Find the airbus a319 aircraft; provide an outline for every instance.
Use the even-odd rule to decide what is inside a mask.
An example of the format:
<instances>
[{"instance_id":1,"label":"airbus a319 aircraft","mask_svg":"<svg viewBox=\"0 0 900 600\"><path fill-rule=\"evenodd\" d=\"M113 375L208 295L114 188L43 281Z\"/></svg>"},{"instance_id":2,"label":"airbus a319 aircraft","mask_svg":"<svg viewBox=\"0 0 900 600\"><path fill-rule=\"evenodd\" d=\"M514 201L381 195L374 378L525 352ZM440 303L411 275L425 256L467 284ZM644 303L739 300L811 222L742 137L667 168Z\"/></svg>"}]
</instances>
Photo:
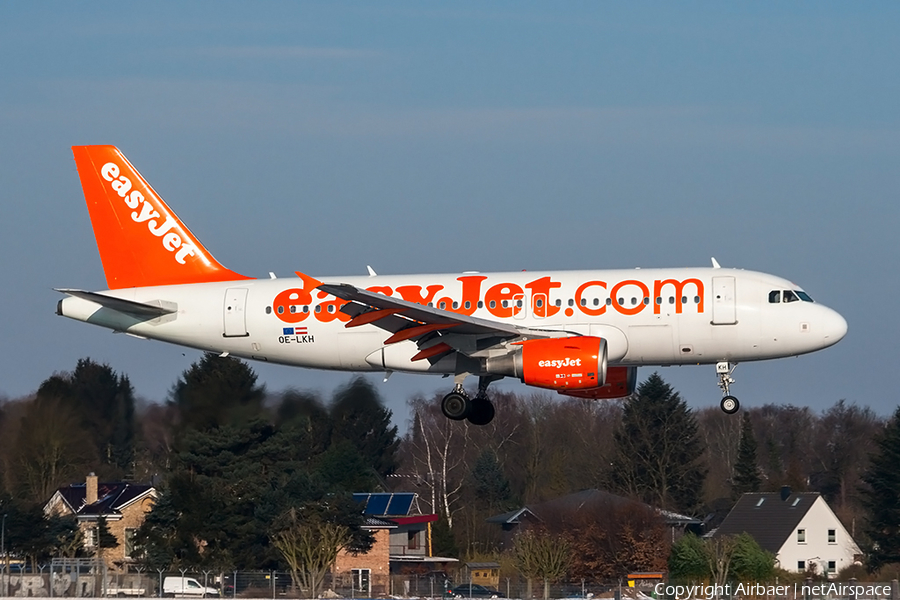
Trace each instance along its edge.
<instances>
[{"instance_id":1,"label":"airbus a319 aircraft","mask_svg":"<svg viewBox=\"0 0 900 600\"><path fill-rule=\"evenodd\" d=\"M721 409L730 414L739 411L739 401L729 393L734 367L739 362L790 357L826 348L844 338L848 324L837 312L818 303L791 281L759 272L722 268L695 268L443 274L382 276L369 269L369 277L313 277L297 271L296 278L257 279L237 274L217 262L116 147L110 146L75 146L73 150L109 290L59 289L68 295L58 303L57 314L136 336L244 358L319 369L440 374L453 377L454 386L441 403L446 417L482 425L491 421L495 412L486 392L490 382L513 376L528 385L586 399L624 398L635 391L637 367L694 364L714 365L722 392ZM469 376L478 378L478 393L471 399L462 385Z\"/></svg>"}]
</instances>

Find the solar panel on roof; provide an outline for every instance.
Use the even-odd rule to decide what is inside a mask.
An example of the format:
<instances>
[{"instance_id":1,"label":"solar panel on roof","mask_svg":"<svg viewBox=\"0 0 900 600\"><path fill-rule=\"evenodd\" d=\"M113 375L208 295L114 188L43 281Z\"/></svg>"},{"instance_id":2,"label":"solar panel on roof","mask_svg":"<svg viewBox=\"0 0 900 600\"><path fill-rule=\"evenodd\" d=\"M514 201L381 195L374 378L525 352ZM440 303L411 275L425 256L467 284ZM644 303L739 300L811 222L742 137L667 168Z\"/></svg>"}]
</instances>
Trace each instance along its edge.
<instances>
[{"instance_id":1,"label":"solar panel on roof","mask_svg":"<svg viewBox=\"0 0 900 600\"><path fill-rule=\"evenodd\" d=\"M399 516L404 515L408 515L415 495L414 493L395 493L387 508L387 513L385 514Z\"/></svg>"},{"instance_id":2,"label":"solar panel on roof","mask_svg":"<svg viewBox=\"0 0 900 600\"><path fill-rule=\"evenodd\" d=\"M368 501L365 511L365 514L376 515L382 515L389 514L386 512L391 494L371 494Z\"/></svg>"}]
</instances>

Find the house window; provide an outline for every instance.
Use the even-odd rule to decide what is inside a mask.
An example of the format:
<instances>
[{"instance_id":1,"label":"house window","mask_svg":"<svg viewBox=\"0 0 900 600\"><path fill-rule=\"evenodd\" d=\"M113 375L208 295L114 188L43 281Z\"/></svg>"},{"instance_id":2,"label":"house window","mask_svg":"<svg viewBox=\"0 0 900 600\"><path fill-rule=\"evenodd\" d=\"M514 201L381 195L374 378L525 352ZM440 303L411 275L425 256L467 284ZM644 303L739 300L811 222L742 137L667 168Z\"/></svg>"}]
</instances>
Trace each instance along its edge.
<instances>
[{"instance_id":1,"label":"house window","mask_svg":"<svg viewBox=\"0 0 900 600\"><path fill-rule=\"evenodd\" d=\"M834 561L828 561L827 566L827 572L830 573L835 573L836 569L836 562Z\"/></svg>"},{"instance_id":2,"label":"house window","mask_svg":"<svg viewBox=\"0 0 900 600\"><path fill-rule=\"evenodd\" d=\"M414 550L418 549L418 531L409 531L408 534L407 549Z\"/></svg>"},{"instance_id":3,"label":"house window","mask_svg":"<svg viewBox=\"0 0 900 600\"><path fill-rule=\"evenodd\" d=\"M805 529L798 529L797 532L797 542L802 544L806 543L805 534Z\"/></svg>"},{"instance_id":4,"label":"house window","mask_svg":"<svg viewBox=\"0 0 900 600\"><path fill-rule=\"evenodd\" d=\"M836 543L836 530L834 529L829 529L828 532L828 543L832 544Z\"/></svg>"},{"instance_id":5,"label":"house window","mask_svg":"<svg viewBox=\"0 0 900 600\"><path fill-rule=\"evenodd\" d=\"M354 590L366 595L369 595L371 591L370 586L370 579L371 569L351 569L352 581L352 585Z\"/></svg>"},{"instance_id":6,"label":"house window","mask_svg":"<svg viewBox=\"0 0 900 600\"><path fill-rule=\"evenodd\" d=\"M798 571L805 571L806 568L805 561L802 560L798 561L797 566Z\"/></svg>"},{"instance_id":7,"label":"house window","mask_svg":"<svg viewBox=\"0 0 900 600\"><path fill-rule=\"evenodd\" d=\"M94 526L84 531L84 544L85 548L94 548L96 544L97 536L97 530Z\"/></svg>"},{"instance_id":8,"label":"house window","mask_svg":"<svg viewBox=\"0 0 900 600\"><path fill-rule=\"evenodd\" d=\"M124 558L133 558L136 549L135 540L137 530L134 528L125 528L124 533Z\"/></svg>"}]
</instances>

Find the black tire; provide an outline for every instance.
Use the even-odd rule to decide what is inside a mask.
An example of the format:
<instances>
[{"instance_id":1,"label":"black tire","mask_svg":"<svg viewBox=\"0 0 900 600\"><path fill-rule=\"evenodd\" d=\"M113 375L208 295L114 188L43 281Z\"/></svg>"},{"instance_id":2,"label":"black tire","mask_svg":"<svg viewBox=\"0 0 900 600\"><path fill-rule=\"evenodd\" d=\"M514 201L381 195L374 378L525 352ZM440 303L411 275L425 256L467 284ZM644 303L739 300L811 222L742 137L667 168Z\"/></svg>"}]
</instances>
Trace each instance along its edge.
<instances>
[{"instance_id":1,"label":"black tire","mask_svg":"<svg viewBox=\"0 0 900 600\"><path fill-rule=\"evenodd\" d=\"M737 398L729 395L722 398L720 405L721 410L727 414L731 415L737 413L740 409L740 404Z\"/></svg>"},{"instance_id":2,"label":"black tire","mask_svg":"<svg viewBox=\"0 0 900 600\"><path fill-rule=\"evenodd\" d=\"M442 399L441 408L444 416L452 420L462 420L467 418L471 411L471 402L468 397L464 394L455 391L448 394Z\"/></svg>"},{"instance_id":3,"label":"black tire","mask_svg":"<svg viewBox=\"0 0 900 600\"><path fill-rule=\"evenodd\" d=\"M489 424L493 419L495 415L495 411L492 403L486 399L477 398L471 402L471 408L470 413L467 418L473 425L483 426Z\"/></svg>"}]
</instances>

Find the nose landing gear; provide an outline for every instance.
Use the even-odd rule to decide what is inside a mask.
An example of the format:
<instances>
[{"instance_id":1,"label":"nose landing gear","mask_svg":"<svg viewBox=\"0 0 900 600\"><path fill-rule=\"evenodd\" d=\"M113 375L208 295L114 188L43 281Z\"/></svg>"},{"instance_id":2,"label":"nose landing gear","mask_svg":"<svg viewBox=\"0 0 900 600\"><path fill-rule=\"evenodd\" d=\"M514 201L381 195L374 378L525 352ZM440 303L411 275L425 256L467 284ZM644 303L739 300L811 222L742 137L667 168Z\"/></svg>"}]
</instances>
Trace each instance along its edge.
<instances>
[{"instance_id":1,"label":"nose landing gear","mask_svg":"<svg viewBox=\"0 0 900 600\"><path fill-rule=\"evenodd\" d=\"M737 365L725 361L716 363L716 370L718 377L718 386L722 389L724 396L720 403L721 410L727 414L734 414L738 412L740 408L740 401L734 396L730 395L730 385L736 381L731 376Z\"/></svg>"}]
</instances>

